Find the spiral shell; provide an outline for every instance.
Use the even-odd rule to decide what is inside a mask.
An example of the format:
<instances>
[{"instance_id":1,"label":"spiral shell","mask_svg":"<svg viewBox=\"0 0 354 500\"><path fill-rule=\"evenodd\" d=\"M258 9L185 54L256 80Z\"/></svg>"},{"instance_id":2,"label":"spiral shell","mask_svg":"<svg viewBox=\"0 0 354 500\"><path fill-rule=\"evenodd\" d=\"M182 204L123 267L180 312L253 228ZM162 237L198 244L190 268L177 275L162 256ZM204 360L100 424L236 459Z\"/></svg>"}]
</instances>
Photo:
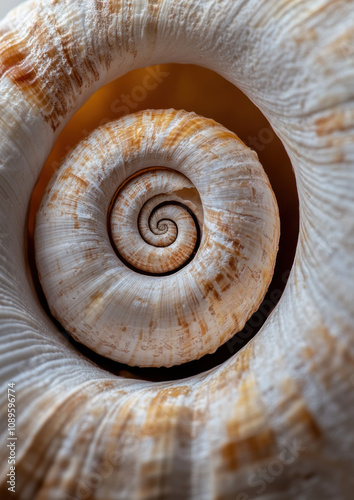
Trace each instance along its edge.
<instances>
[{"instance_id":1,"label":"spiral shell","mask_svg":"<svg viewBox=\"0 0 354 500\"><path fill-rule=\"evenodd\" d=\"M263 499L351 500L353 489L354 438L353 427L354 400L353 381L354 186L353 1L324 0L180 0L31 0L9 14L0 25L0 258L1 408L6 408L6 391L9 381L17 383L17 428L16 495L22 500L90 498L104 500L147 499L244 500L258 496ZM34 184L60 130L76 110L99 86L134 68L167 61L194 63L212 68L243 90L267 117L286 148L295 172L299 196L301 224L296 257L283 297L254 340L224 364L190 379L155 383L116 376L90 362L67 341L44 312L33 287L26 257L26 224L28 207ZM0 448L2 470L0 491L2 499L12 495L6 483L7 451L5 445ZM1 420L3 444L7 435L6 421Z\"/></svg>"},{"instance_id":2,"label":"spiral shell","mask_svg":"<svg viewBox=\"0 0 354 500\"><path fill-rule=\"evenodd\" d=\"M148 366L169 366L183 363L213 352L243 326L262 301L273 272L279 237L279 218L274 195L255 153L244 146L236 136L211 120L203 119L191 113L170 111L140 113L105 126L89 137L67 158L50 185L37 216L36 231L36 257L40 280L53 315L75 338L103 356L131 365ZM115 199L109 223L115 250L111 245L107 228L107 215L116 191L125 182ZM161 170L139 174L139 170L159 165L174 171ZM186 266L196 248L201 222L203 237L194 259ZM193 204L193 193L196 189L200 196L199 203ZM163 233L163 242L156 242L156 230ZM138 270L149 271L152 275L137 274ZM177 271L169 276L157 276L170 271ZM190 212L195 207L196 214L193 218Z\"/></svg>"},{"instance_id":3,"label":"spiral shell","mask_svg":"<svg viewBox=\"0 0 354 500\"><path fill-rule=\"evenodd\" d=\"M122 257L133 269L155 275L176 272L191 259L199 247L203 217L202 212L202 205L198 192L189 179L175 171L160 168L147 171L130 180L127 186L119 191L113 205L110 222L111 236L118 255ZM194 212L200 213L198 219Z\"/></svg>"}]
</instances>

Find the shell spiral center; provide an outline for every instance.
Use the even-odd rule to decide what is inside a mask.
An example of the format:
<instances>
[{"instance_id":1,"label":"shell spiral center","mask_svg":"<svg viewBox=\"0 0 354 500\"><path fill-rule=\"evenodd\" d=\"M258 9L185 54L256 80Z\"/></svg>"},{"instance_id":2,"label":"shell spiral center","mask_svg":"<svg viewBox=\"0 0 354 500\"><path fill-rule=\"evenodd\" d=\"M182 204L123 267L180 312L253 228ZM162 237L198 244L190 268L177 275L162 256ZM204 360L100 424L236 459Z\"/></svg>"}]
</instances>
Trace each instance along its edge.
<instances>
[{"instance_id":1,"label":"shell spiral center","mask_svg":"<svg viewBox=\"0 0 354 500\"><path fill-rule=\"evenodd\" d=\"M141 172L127 181L117 192L109 216L109 227L113 246L116 250L118 256L128 267L142 273L154 275L165 275L178 271L191 261L199 248L203 221L202 205L198 192L193 184L181 173L169 169L155 168Z\"/></svg>"}]
</instances>

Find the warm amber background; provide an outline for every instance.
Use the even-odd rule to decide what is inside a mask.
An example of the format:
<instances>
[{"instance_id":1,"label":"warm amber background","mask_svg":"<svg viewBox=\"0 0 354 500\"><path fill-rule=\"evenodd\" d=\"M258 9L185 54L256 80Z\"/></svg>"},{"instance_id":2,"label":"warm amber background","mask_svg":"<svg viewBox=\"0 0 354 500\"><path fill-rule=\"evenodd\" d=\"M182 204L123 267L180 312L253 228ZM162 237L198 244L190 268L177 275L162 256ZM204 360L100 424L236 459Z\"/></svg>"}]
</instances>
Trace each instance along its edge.
<instances>
[{"instance_id":1,"label":"warm amber background","mask_svg":"<svg viewBox=\"0 0 354 500\"><path fill-rule=\"evenodd\" d=\"M206 117L212 118L236 133L245 143L257 151L261 162L269 178L278 202L281 219L281 238L275 274L270 290L283 290L285 283L284 276L290 269L293 261L298 232L298 203L295 180L289 159L281 143L262 114L241 91L212 71L191 65L161 65L160 72L169 75L163 77L153 90L143 90L142 86L148 73L147 69L136 70L100 89L91 98L75 115L61 134L43 170L38 183L34 191L29 221L30 237L32 236L35 213L48 180L64 155L90 132L104 121L114 120L125 114L128 109L132 112L144 109L172 108L193 111ZM130 105L125 105L122 101L122 94L128 95ZM151 76L148 80L149 87L155 82ZM204 367L199 361L197 371L201 371ZM218 357L213 365L221 360ZM262 142L262 138L266 138L266 143ZM211 363L207 362L205 368ZM118 110L124 106L127 108ZM273 134L274 138L269 142Z\"/></svg>"}]
</instances>

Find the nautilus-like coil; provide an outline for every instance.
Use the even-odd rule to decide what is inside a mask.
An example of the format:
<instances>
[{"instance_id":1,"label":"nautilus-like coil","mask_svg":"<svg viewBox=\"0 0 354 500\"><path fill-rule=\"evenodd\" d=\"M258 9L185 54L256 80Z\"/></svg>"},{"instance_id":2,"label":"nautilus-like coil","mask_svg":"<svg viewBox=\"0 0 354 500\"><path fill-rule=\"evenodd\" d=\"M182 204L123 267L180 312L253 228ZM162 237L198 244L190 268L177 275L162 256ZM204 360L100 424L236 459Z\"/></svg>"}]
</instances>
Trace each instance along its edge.
<instances>
[{"instance_id":1,"label":"nautilus-like coil","mask_svg":"<svg viewBox=\"0 0 354 500\"><path fill-rule=\"evenodd\" d=\"M11 12L0 24L0 234L1 444L1 498L14 498L9 477L15 477L15 496L21 500L129 500L182 499L199 500L300 499L347 500L352 499L354 459L354 168L354 13L352 0L31 0ZM295 260L283 296L255 338L221 366L186 379L160 382L123 378L97 366L65 338L38 298L27 259L27 216L33 187L57 137L74 112L103 84L133 69L162 62L192 63L213 69L244 91L263 112L284 145L294 168L300 204L300 234ZM182 363L214 350L238 330L257 308L272 277L278 235L277 208L271 189L255 155L221 126L190 113L170 111L143 112L104 126L85 139L66 159L53 178L36 218L36 259L39 278L52 315L70 335L100 354L132 365L165 366ZM16 386L16 445L15 470L9 469L8 431L14 424L6 412L9 382Z\"/></svg>"},{"instance_id":2,"label":"nautilus-like coil","mask_svg":"<svg viewBox=\"0 0 354 500\"><path fill-rule=\"evenodd\" d=\"M273 273L279 236L278 212L273 192L255 153L242 144L236 136L211 120L203 119L191 113L168 111L137 114L105 126L81 143L60 168L50 186L37 216L36 233L36 257L40 280L53 315L74 337L100 354L124 363L142 366L170 366L193 360L215 350L243 327L262 300ZM143 168L153 169L144 173Z\"/></svg>"}]
</instances>

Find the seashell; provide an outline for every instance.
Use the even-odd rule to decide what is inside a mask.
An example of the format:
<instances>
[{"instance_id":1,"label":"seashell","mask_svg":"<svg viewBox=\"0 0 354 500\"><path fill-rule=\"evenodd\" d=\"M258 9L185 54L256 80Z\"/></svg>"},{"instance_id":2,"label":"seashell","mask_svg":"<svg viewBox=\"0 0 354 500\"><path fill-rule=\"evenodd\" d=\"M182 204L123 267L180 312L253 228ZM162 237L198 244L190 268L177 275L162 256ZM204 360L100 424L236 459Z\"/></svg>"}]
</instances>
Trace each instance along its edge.
<instances>
[{"instance_id":1,"label":"seashell","mask_svg":"<svg viewBox=\"0 0 354 500\"><path fill-rule=\"evenodd\" d=\"M268 180L254 152L244 146L236 136L211 120L203 119L191 113L168 111L133 115L103 127L80 144L59 169L44 198L37 217L35 238L37 267L42 286L52 313L73 337L101 355L126 364L144 366L170 366L190 361L212 352L239 331L260 305L273 273L279 238L279 218L275 199ZM194 221L187 209L192 210L194 205L190 190L198 192L201 200ZM117 188L125 183L115 199L109 222L113 243L112 247L107 228L107 215ZM170 240L157 244L154 223ZM151 168L155 165L171 169L148 172L138 175L143 168ZM197 250L197 244L199 227L203 227L203 238ZM149 276L138 274L137 270L149 272ZM194 250L198 251L187 267ZM145 240L152 233L152 241ZM172 226L169 236L168 223Z\"/></svg>"},{"instance_id":2,"label":"seashell","mask_svg":"<svg viewBox=\"0 0 354 500\"><path fill-rule=\"evenodd\" d=\"M0 25L0 296L2 443L9 437L6 403L8 383L16 383L16 434L15 488L17 499L180 499L231 500L265 499L346 500L352 498L354 453L353 412L354 237L353 160L354 105L352 84L354 75L353 2L316 1L194 0L115 0L31 0L11 12ZM73 114L98 87L131 69L165 61L195 63L215 70L243 90L265 114L287 150L296 175L300 205L301 226L295 262L282 298L255 338L223 365L184 380L153 382L117 376L91 362L68 341L44 311L33 285L26 255L26 224L30 197L38 175L58 135ZM228 140L245 155L259 174L258 182L266 198L260 206L273 208L262 219L273 238L265 231L257 241L276 249L275 203L270 203L271 191L254 155L232 136ZM208 206L201 186L198 195L184 202L195 207L194 219L200 227L201 243L194 259L172 276L183 276L198 258L208 231ZM125 130L129 123L157 112L146 112L100 128L64 161L64 169L71 164L78 168L86 147L111 130ZM43 203L37 223L37 259L44 289L58 293L47 280L47 265L41 258L46 251L40 233L52 230L44 217L49 206ZM134 168L122 176L112 193L126 181L114 200L105 197L104 205L112 203L112 227L119 223L123 214L117 200L129 192ZM1 498L14 498L6 475L9 471L9 450L5 444L1 447ZM274 256L266 255L271 265L253 300L245 309L240 326L257 306L271 276ZM207 123L198 130L185 130L186 135L168 146L172 152L181 140L194 152L193 135L207 133ZM168 120L198 120L194 115L162 110L158 114ZM186 247L190 249L197 238L187 216L177 212L188 232ZM211 352L230 335L217 330L204 352ZM168 281L170 276L153 277L135 263L138 279ZM182 185L202 185L204 181L182 171ZM163 203L160 198L145 206L141 216ZM93 336L83 332L78 338L92 347ZM161 365L186 361L166 356ZM130 350L125 361L140 364ZM200 356L197 331L193 356ZM96 151L104 165L106 150ZM164 217L171 217L171 209L164 206ZM115 230L111 229L112 241L120 240ZM146 217L137 222L145 232ZM146 167L160 167L155 160ZM236 300L232 307L245 307ZM65 323L66 313L57 315Z\"/></svg>"}]
</instances>

